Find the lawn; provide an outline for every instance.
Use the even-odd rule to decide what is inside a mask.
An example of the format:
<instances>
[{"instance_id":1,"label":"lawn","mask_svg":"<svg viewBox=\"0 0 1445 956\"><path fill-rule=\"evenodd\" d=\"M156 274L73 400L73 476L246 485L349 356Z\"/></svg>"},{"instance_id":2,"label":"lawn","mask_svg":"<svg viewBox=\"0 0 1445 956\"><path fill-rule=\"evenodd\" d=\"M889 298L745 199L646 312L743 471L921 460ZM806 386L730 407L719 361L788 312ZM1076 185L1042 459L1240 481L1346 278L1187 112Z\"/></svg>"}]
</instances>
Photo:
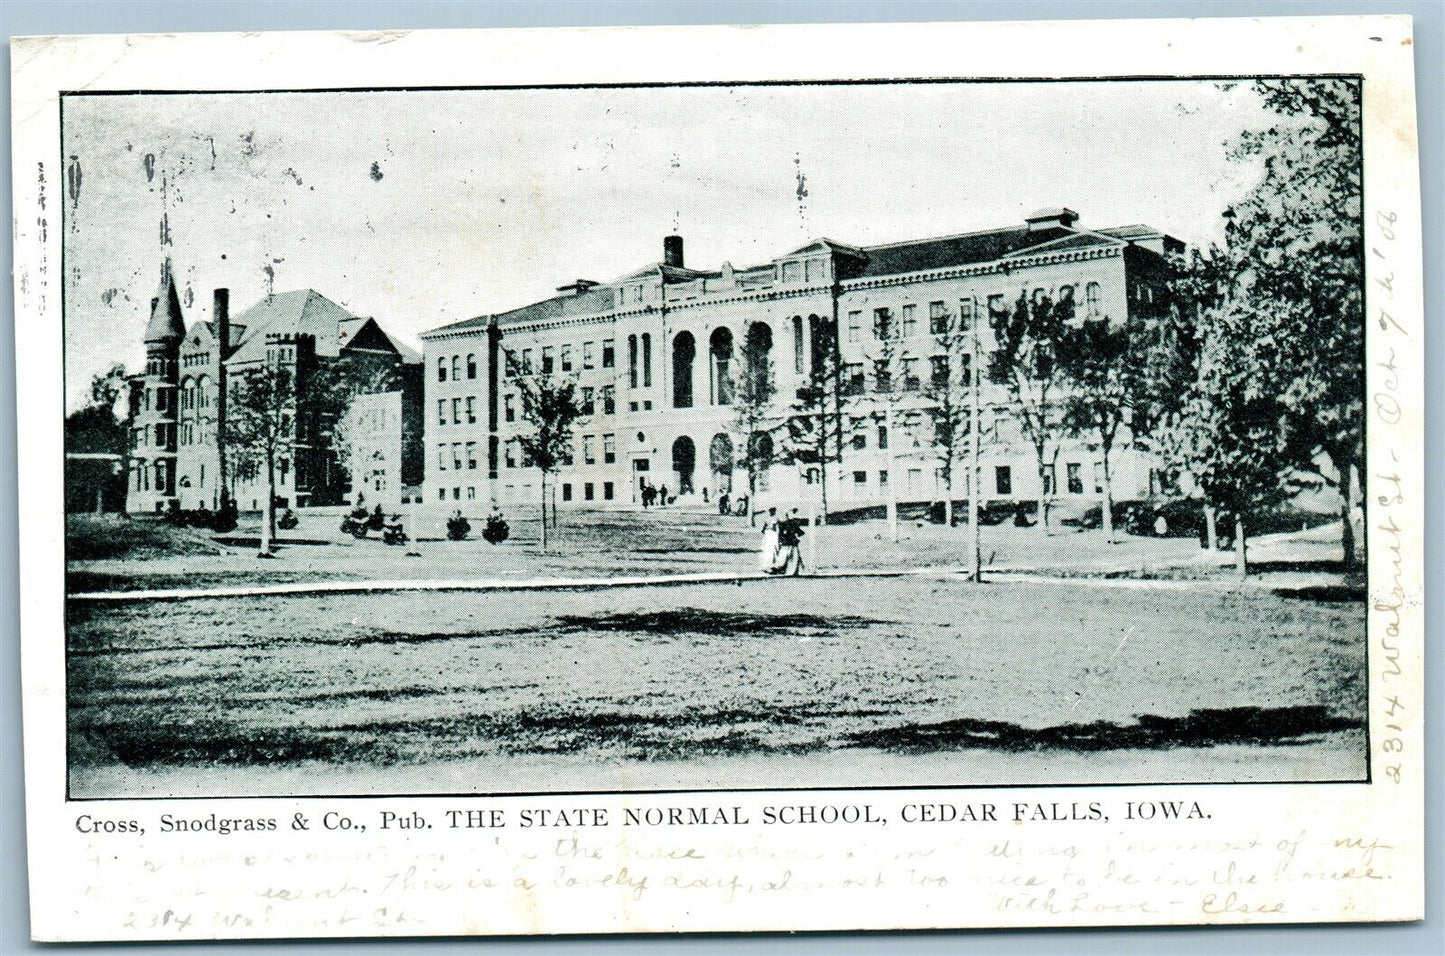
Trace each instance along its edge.
<instances>
[{"instance_id":1,"label":"lawn","mask_svg":"<svg viewBox=\"0 0 1445 956\"><path fill-rule=\"evenodd\" d=\"M804 579L546 592L417 593L197 600L69 607L68 678L72 794L342 792L362 785L374 792L586 789L606 781L639 788L770 785L806 779L817 785L1361 778L1364 772L1364 604L1358 601L1304 600L1260 589L1101 587L1087 582L970 584L942 576L840 582Z\"/></svg>"}]
</instances>

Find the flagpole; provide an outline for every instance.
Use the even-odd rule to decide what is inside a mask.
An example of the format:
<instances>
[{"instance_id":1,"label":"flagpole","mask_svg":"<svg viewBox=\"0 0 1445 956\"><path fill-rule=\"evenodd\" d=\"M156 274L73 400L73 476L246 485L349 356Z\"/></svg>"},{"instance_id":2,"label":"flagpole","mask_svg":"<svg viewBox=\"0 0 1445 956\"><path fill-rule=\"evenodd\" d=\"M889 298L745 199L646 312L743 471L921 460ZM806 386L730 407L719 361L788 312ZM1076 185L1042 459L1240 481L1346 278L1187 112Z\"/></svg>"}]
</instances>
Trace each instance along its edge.
<instances>
[{"instance_id":1,"label":"flagpole","mask_svg":"<svg viewBox=\"0 0 1445 956\"><path fill-rule=\"evenodd\" d=\"M970 520L972 543L972 581L982 583L980 509L982 483L980 461L980 386L981 372L978 325L980 320L977 300L974 292L970 289L971 318L970 322L971 372L971 408L970 413L971 459L968 503L971 511Z\"/></svg>"}]
</instances>

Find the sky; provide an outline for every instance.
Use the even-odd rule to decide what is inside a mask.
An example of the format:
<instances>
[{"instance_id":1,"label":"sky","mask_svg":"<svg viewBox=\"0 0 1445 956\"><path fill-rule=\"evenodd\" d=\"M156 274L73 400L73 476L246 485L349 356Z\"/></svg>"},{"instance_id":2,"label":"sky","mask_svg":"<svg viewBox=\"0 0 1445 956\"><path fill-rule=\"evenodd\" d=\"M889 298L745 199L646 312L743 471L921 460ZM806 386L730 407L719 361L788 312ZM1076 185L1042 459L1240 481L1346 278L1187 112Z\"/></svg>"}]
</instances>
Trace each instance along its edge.
<instances>
[{"instance_id":1,"label":"sky","mask_svg":"<svg viewBox=\"0 0 1445 956\"><path fill-rule=\"evenodd\" d=\"M1149 223L1193 246L1220 237L1220 212L1258 180L1257 168L1228 159L1227 143L1242 130L1273 123L1248 87L1172 81L617 89L69 96L64 103L67 402L72 409L86 403L91 376L120 361L132 370L144 366L143 332L165 257L171 257L187 322L210 319L211 289L229 287L234 315L272 291L311 288L410 341L429 328L534 302L577 277L607 282L660 258L663 235L683 235L688 266L760 264L822 235L848 244L868 245L1015 225L1041 207L1066 206L1080 213L1083 228Z\"/></svg>"}]
</instances>

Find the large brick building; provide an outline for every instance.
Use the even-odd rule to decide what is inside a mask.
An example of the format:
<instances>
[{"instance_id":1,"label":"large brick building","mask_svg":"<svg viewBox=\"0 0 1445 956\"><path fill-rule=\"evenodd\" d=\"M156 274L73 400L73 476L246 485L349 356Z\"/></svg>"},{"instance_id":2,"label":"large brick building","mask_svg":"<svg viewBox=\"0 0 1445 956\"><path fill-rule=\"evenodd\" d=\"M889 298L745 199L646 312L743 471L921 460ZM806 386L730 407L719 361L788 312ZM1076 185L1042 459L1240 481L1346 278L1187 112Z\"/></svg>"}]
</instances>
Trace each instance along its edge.
<instances>
[{"instance_id":1,"label":"large brick building","mask_svg":"<svg viewBox=\"0 0 1445 956\"><path fill-rule=\"evenodd\" d=\"M602 507L635 503L645 482L698 502L728 490L736 496L741 443L736 408L739 356L763 356L773 371L779 416L828 356L820 354L819 341L832 345L846 395L847 437L842 459L826 464L829 501L840 507L877 503L893 491L901 501L934 501L940 496L940 461L927 400L902 401L885 410L873 399L882 376L895 376L893 394L906 393L948 369L938 330L977 322L982 350L994 348L986 316L1010 309L1021 295L1073 300L1078 321L1125 322L1164 301L1168 253L1183 250L1180 242L1147 225L1085 230L1070 209L1042 210L1020 226L863 248L821 239L758 266L687 267L681 237L667 237L662 260L610 282L572 281L547 300L441 327L423 334L427 463L424 501L476 513L490 503L536 503L540 474L525 462L514 437L525 427L507 357L521 374L575 375L587 416L577 425L572 460L555 475L560 506ZM1038 499L1041 479L1002 388L983 384L982 500ZM1098 500L1102 476L1098 450L1081 440L1062 447L1049 492L1066 503ZM755 504L793 504L816 494L820 468L795 459L776 461L756 476ZM1116 499L1150 494L1151 462L1126 439L1109 458ZM964 480L954 481L955 497L966 495Z\"/></svg>"},{"instance_id":2,"label":"large brick building","mask_svg":"<svg viewBox=\"0 0 1445 956\"><path fill-rule=\"evenodd\" d=\"M347 359L395 369L392 414L366 420L391 422L385 459L375 458L378 440L375 426L366 431L364 456L392 474L368 468L366 482L387 489L380 501L395 502L403 486L421 483L421 357L384 331L375 319L357 317L312 289L272 294L232 317L227 289L216 289L211 321L186 324L168 259L145 332L146 371L131 378L129 425L132 433L126 510L151 513L172 507L217 509L227 495L243 510L259 510L265 503L265 478L254 457L227 443L228 400L234 396L237 382L267 364L289 367L300 397L306 380L328 364ZM277 462L277 507L296 507L338 504L350 499L359 463L355 454L348 469L332 445L333 427L327 416L300 399L291 411L297 438ZM368 396L369 407L383 400Z\"/></svg>"}]
</instances>

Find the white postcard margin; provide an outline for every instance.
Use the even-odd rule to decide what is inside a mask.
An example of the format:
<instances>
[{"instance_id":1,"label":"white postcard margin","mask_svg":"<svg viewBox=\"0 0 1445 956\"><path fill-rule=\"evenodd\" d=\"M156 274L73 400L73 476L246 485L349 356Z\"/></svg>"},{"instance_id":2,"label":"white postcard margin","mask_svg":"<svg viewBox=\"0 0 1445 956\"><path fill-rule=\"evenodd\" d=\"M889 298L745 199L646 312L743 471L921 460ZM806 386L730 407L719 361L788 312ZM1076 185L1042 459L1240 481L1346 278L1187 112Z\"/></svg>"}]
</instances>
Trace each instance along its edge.
<instances>
[{"instance_id":1,"label":"white postcard margin","mask_svg":"<svg viewBox=\"0 0 1445 956\"><path fill-rule=\"evenodd\" d=\"M1407 920L1423 915L1423 295L1411 23L1404 17L1298 19L600 29L25 38L14 42L13 147L22 645L32 936L52 941L480 934L840 929ZM1365 76L1365 205L1368 330L1371 784L577 796L184 801L186 816L274 816L282 825L274 835L81 835L76 816L152 821L181 802L65 802L63 486L59 91L90 89L252 89L930 77L1250 75L1354 73ZM1112 823L903 824L903 804L1105 804ZM741 807L753 825L620 828L624 807ZM765 806L873 806L887 826L759 825ZM607 826L520 829L525 809L605 811ZM1127 802L1198 804L1208 818L1121 823ZM381 813L443 821L453 812L477 827L380 831Z\"/></svg>"}]
</instances>

